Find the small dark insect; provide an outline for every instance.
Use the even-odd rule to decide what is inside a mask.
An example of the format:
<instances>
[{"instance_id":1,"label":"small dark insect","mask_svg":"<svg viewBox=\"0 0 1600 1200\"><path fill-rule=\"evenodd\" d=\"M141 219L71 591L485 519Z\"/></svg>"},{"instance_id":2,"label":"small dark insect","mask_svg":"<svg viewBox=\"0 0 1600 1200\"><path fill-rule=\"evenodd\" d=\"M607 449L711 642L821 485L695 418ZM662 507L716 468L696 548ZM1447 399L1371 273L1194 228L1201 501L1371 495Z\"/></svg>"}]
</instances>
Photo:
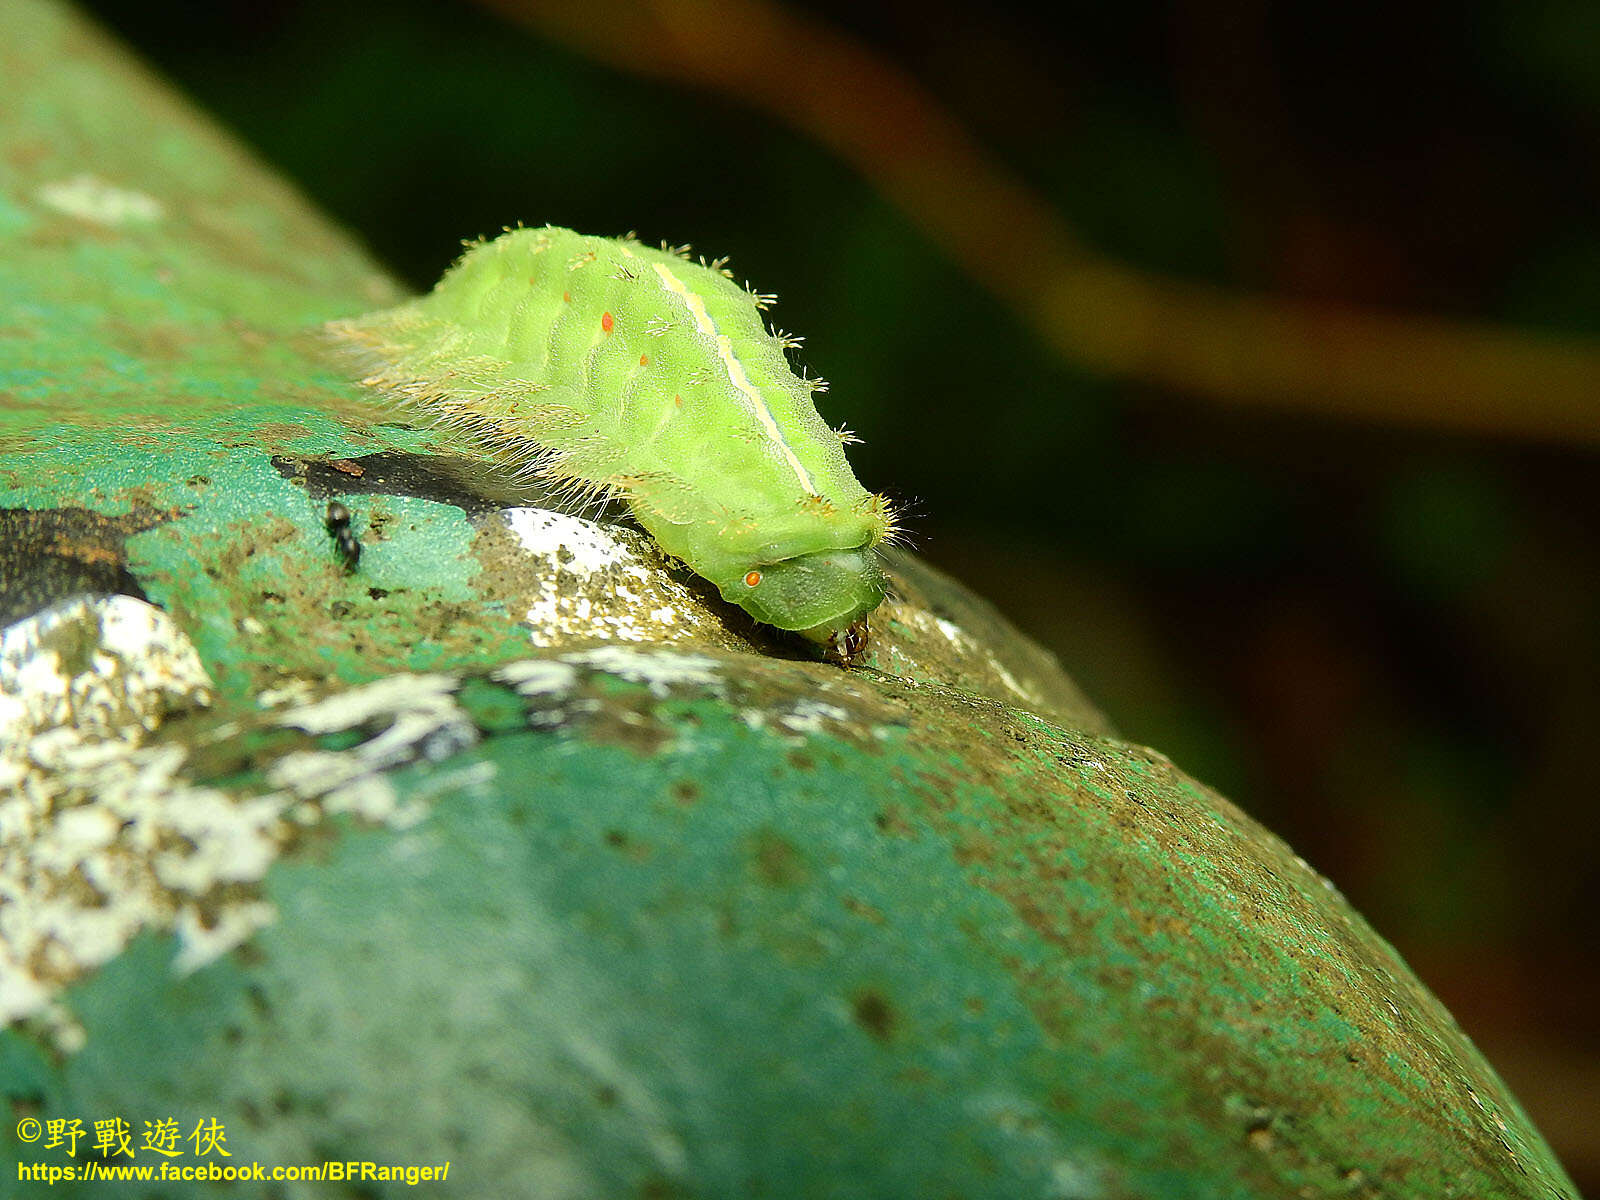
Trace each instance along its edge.
<instances>
[{"instance_id":1,"label":"small dark insect","mask_svg":"<svg viewBox=\"0 0 1600 1200\"><path fill-rule=\"evenodd\" d=\"M325 525L344 563L347 572L354 572L359 562L362 549L360 540L351 528L352 513L341 501L329 501L325 519Z\"/></svg>"}]
</instances>

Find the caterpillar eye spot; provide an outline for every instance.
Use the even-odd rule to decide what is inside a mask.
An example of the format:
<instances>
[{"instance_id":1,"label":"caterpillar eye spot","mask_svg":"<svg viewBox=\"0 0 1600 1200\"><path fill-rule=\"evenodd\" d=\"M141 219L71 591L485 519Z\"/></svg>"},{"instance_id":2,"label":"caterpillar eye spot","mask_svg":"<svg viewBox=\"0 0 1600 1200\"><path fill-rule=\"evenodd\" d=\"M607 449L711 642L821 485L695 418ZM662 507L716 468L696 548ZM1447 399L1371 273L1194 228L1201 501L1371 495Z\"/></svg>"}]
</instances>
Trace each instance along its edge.
<instances>
[{"instance_id":1,"label":"caterpillar eye spot","mask_svg":"<svg viewBox=\"0 0 1600 1200\"><path fill-rule=\"evenodd\" d=\"M753 588L757 586L761 583L763 577L761 572L756 570L750 570L744 577L744 581L747 586Z\"/></svg>"},{"instance_id":2,"label":"caterpillar eye spot","mask_svg":"<svg viewBox=\"0 0 1600 1200\"><path fill-rule=\"evenodd\" d=\"M608 310L602 314L601 321L602 330L608 334L612 332L614 327L614 317Z\"/></svg>"}]
</instances>

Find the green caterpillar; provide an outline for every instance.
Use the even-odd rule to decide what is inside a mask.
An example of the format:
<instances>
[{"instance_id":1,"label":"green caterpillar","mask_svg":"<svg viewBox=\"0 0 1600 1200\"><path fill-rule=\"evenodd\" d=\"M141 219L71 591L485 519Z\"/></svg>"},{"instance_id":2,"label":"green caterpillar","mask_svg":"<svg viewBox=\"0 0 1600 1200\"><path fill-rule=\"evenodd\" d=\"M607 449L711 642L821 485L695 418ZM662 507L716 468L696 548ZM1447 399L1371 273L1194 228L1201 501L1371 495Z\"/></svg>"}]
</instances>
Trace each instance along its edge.
<instances>
[{"instance_id":1,"label":"green caterpillar","mask_svg":"<svg viewBox=\"0 0 1600 1200\"><path fill-rule=\"evenodd\" d=\"M795 375L784 352L799 341L766 328L761 313L773 298L737 286L722 262L689 262L686 249L650 249L633 240L592 237L553 227L513 230L470 247L428 295L391 309L328 326L366 371L363 384L403 397L527 477L565 484L577 495L620 498L666 553L684 562L760 623L800 634L842 662L856 661L866 648L866 618L887 592L876 549L896 533L892 506L857 483L843 452L850 435L826 426L811 399L826 384Z\"/></svg>"}]
</instances>

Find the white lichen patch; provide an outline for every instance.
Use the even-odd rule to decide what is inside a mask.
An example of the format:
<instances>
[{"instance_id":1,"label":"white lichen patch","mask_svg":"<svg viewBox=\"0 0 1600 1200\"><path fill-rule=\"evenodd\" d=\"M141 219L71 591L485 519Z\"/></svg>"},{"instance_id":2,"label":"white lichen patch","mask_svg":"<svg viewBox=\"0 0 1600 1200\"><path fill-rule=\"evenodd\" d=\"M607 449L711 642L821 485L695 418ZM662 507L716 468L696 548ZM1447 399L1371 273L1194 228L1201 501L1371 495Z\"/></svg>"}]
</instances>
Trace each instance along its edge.
<instances>
[{"instance_id":1,"label":"white lichen patch","mask_svg":"<svg viewBox=\"0 0 1600 1200\"><path fill-rule=\"evenodd\" d=\"M453 754L477 741L476 729L453 697L460 680L449 674L402 674L339 692L313 703L280 714L279 723L318 736L381 725L381 729L359 747L350 761L368 770L380 770L421 756L436 760Z\"/></svg>"},{"instance_id":2,"label":"white lichen patch","mask_svg":"<svg viewBox=\"0 0 1600 1200\"><path fill-rule=\"evenodd\" d=\"M520 694L528 698L541 697L559 698L571 692L577 681L577 670L571 664L557 660L532 659L511 663L493 672L491 677L513 688Z\"/></svg>"},{"instance_id":3,"label":"white lichen patch","mask_svg":"<svg viewBox=\"0 0 1600 1200\"><path fill-rule=\"evenodd\" d=\"M568 652L558 658L511 663L493 671L490 678L513 688L530 703L526 719L531 728L555 728L589 719L606 707L604 701L593 695L583 694L582 682L591 674L605 674L647 687L653 696L662 700L681 688L723 700L728 695L719 660L704 655L662 647L604 646L589 650ZM644 719L633 713L619 711L616 718L624 724L638 724Z\"/></svg>"},{"instance_id":4,"label":"white lichen patch","mask_svg":"<svg viewBox=\"0 0 1600 1200\"><path fill-rule=\"evenodd\" d=\"M528 553L544 557L553 557L580 574L592 574L614 566L632 567L638 564L639 558L614 531L582 518L539 508L516 508L505 510L501 515Z\"/></svg>"},{"instance_id":5,"label":"white lichen patch","mask_svg":"<svg viewBox=\"0 0 1600 1200\"><path fill-rule=\"evenodd\" d=\"M185 777L193 756L250 734L235 721L210 725L184 743L146 744L146 737L170 711L208 702L211 685L191 645L163 613L127 596L69 601L0 633L0 964L0 1026L34 1017L62 1051L70 1051L82 1033L59 1003L61 990L119 953L133 937L146 930L170 932L179 940L174 969L190 972L229 950L275 919L257 887L297 832L337 811L404 828L425 816L427 795L403 800L385 772L412 761L441 761L477 741L476 727L453 697L458 680L448 675L399 676L280 710L260 720L315 736L355 736L348 748L292 751L268 770L268 785L253 793L198 786Z\"/></svg>"},{"instance_id":6,"label":"white lichen patch","mask_svg":"<svg viewBox=\"0 0 1600 1200\"><path fill-rule=\"evenodd\" d=\"M400 829L415 825L426 816L427 798L402 799L399 790L383 775L387 770L416 761L440 762L475 744L479 736L473 721L453 697L460 681L451 674L397 675L344 691L276 715L279 724L322 736L358 731L367 737L349 749L295 751L280 758L267 773L271 783L292 793L300 801L317 800L322 814L345 813Z\"/></svg>"},{"instance_id":7,"label":"white lichen patch","mask_svg":"<svg viewBox=\"0 0 1600 1200\"><path fill-rule=\"evenodd\" d=\"M758 724L751 719L756 716L766 717L767 714L748 712L743 714L747 724L757 727L775 728L791 738L802 739L827 733L840 726L859 723L858 715L840 705L803 697L788 708L772 712L770 722L764 719Z\"/></svg>"},{"instance_id":8,"label":"white lichen patch","mask_svg":"<svg viewBox=\"0 0 1600 1200\"><path fill-rule=\"evenodd\" d=\"M102 740L67 727L35 736L19 760L25 767L17 789L0 800L0 1025L43 1011L60 989L120 952L130 939L146 928L176 930L182 959L194 965L227 950L261 922L215 901L218 891L260 878L275 857L284 796L240 800L219 791L190 784L179 775L187 755L181 748Z\"/></svg>"},{"instance_id":9,"label":"white lichen patch","mask_svg":"<svg viewBox=\"0 0 1600 1200\"><path fill-rule=\"evenodd\" d=\"M45 184L35 193L39 202L52 210L99 225L109 227L154 223L164 216L164 208L158 199L143 192L117 186L86 173L68 179Z\"/></svg>"},{"instance_id":10,"label":"white lichen patch","mask_svg":"<svg viewBox=\"0 0 1600 1200\"><path fill-rule=\"evenodd\" d=\"M510 686L531 701L528 723L535 727L553 727L590 717L603 706L595 697L581 694L581 683L588 674L602 674L646 687L655 699L688 695L724 702L745 727L797 742L816 736L869 732L875 737L887 737L905 722L874 703L846 677L819 679L814 693L776 704L752 701L752 692L733 660L663 647L653 648L609 646L565 653L556 659L520 661L497 669L491 677ZM619 712L616 717L624 723L639 719L635 713Z\"/></svg>"},{"instance_id":11,"label":"white lichen patch","mask_svg":"<svg viewBox=\"0 0 1600 1200\"><path fill-rule=\"evenodd\" d=\"M120 595L105 597L77 597L59 603L0 631L0 759L19 756L35 736L49 729L69 728L86 740L126 737L153 730L167 713L210 703L211 683L192 644L164 612L136 598Z\"/></svg>"},{"instance_id":12,"label":"white lichen patch","mask_svg":"<svg viewBox=\"0 0 1600 1200\"><path fill-rule=\"evenodd\" d=\"M717 659L708 656L664 649L652 650L618 646L606 647L563 655L564 662L604 672L647 687L658 698L665 697L676 687L698 688L719 696L723 694L721 667Z\"/></svg>"},{"instance_id":13,"label":"white lichen patch","mask_svg":"<svg viewBox=\"0 0 1600 1200\"><path fill-rule=\"evenodd\" d=\"M65 1050L82 1034L54 1001L60 988L120 952L129 939L146 927L177 929L181 956L195 961L235 943L247 921L225 909L210 925L200 919L200 903L214 888L261 877L274 854L270 831L279 805L271 799L241 802L215 790L192 786L178 776L187 754L179 747L148 747L140 744L170 713L209 704L212 685L191 643L164 612L130 596L84 597L64 601L0 631L0 1025L37 1015Z\"/></svg>"},{"instance_id":14,"label":"white lichen patch","mask_svg":"<svg viewBox=\"0 0 1600 1200\"><path fill-rule=\"evenodd\" d=\"M726 635L718 618L708 610L691 589L670 576L650 539L641 533L543 509L515 507L500 514L522 549L536 560L530 576L538 590L530 599L525 617L535 646L552 647L583 640L631 642L725 641Z\"/></svg>"}]
</instances>

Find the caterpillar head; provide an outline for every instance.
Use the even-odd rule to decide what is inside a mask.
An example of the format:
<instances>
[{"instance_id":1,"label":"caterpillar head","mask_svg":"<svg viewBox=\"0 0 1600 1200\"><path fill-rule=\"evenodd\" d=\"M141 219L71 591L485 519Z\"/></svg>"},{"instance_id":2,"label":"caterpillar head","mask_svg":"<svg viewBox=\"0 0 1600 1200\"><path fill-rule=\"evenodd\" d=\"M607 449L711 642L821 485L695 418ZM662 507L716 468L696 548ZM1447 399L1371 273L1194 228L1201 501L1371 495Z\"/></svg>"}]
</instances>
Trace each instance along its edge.
<instances>
[{"instance_id":1,"label":"caterpillar head","mask_svg":"<svg viewBox=\"0 0 1600 1200\"><path fill-rule=\"evenodd\" d=\"M867 649L869 641L868 619L864 615L843 630L830 633L825 644L825 654L828 659L844 666L859 665Z\"/></svg>"},{"instance_id":2,"label":"caterpillar head","mask_svg":"<svg viewBox=\"0 0 1600 1200\"><path fill-rule=\"evenodd\" d=\"M874 549L870 547L814 552L750 568L734 585L721 589L725 598L739 605L759 622L794 633L822 647L832 660L848 663L859 658L866 648L866 616L882 602L888 588Z\"/></svg>"}]
</instances>

